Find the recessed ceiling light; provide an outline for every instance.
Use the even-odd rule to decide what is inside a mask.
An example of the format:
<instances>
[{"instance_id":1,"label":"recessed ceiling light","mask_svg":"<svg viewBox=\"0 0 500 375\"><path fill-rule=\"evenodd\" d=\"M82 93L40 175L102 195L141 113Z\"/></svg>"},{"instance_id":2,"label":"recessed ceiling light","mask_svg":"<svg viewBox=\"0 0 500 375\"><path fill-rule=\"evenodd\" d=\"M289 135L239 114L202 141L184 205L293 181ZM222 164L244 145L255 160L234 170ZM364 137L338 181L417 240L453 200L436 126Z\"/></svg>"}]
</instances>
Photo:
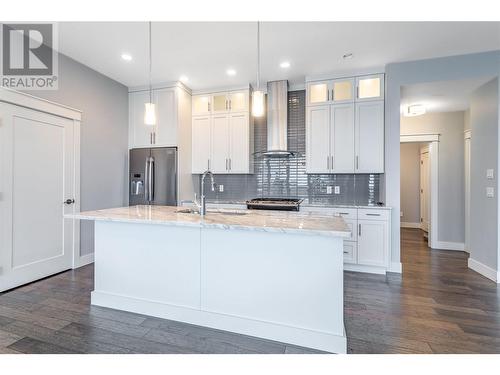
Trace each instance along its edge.
<instances>
[{"instance_id":1,"label":"recessed ceiling light","mask_svg":"<svg viewBox=\"0 0 500 375\"><path fill-rule=\"evenodd\" d=\"M286 61L284 61L280 63L280 67L283 68L289 68L290 66L290 62Z\"/></svg>"},{"instance_id":2,"label":"recessed ceiling light","mask_svg":"<svg viewBox=\"0 0 500 375\"><path fill-rule=\"evenodd\" d=\"M347 53L342 56L344 60L345 59L350 59L354 56L353 55L352 53Z\"/></svg>"},{"instance_id":3,"label":"recessed ceiling light","mask_svg":"<svg viewBox=\"0 0 500 375\"><path fill-rule=\"evenodd\" d=\"M235 76L236 74L236 70L232 69L228 69L226 72L227 75L230 76Z\"/></svg>"},{"instance_id":4,"label":"recessed ceiling light","mask_svg":"<svg viewBox=\"0 0 500 375\"><path fill-rule=\"evenodd\" d=\"M126 61L130 61L132 60L132 56L129 54L125 53L124 52L121 56L122 59Z\"/></svg>"},{"instance_id":5,"label":"recessed ceiling light","mask_svg":"<svg viewBox=\"0 0 500 375\"><path fill-rule=\"evenodd\" d=\"M179 79L181 82L185 83L190 79L185 75L181 75Z\"/></svg>"}]
</instances>

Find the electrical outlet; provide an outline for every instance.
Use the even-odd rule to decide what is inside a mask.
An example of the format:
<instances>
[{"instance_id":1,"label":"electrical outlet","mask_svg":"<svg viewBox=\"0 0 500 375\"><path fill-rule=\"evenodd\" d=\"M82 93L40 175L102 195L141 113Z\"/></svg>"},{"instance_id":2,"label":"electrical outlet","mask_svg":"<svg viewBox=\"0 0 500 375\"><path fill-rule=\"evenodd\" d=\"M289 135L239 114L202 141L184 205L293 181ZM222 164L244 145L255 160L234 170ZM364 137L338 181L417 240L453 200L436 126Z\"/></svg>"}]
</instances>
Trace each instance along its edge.
<instances>
[{"instance_id":1,"label":"electrical outlet","mask_svg":"<svg viewBox=\"0 0 500 375\"><path fill-rule=\"evenodd\" d=\"M486 174L487 179L494 179L494 170L492 169L487 169Z\"/></svg>"},{"instance_id":2,"label":"electrical outlet","mask_svg":"<svg viewBox=\"0 0 500 375\"><path fill-rule=\"evenodd\" d=\"M489 198L493 198L494 196L494 187L486 187L486 196Z\"/></svg>"},{"instance_id":3,"label":"electrical outlet","mask_svg":"<svg viewBox=\"0 0 500 375\"><path fill-rule=\"evenodd\" d=\"M335 194L340 194L340 186L335 186L334 191Z\"/></svg>"},{"instance_id":4,"label":"electrical outlet","mask_svg":"<svg viewBox=\"0 0 500 375\"><path fill-rule=\"evenodd\" d=\"M332 194L332 189L333 191L332 187L333 186L327 186L327 194Z\"/></svg>"},{"instance_id":5,"label":"electrical outlet","mask_svg":"<svg viewBox=\"0 0 500 375\"><path fill-rule=\"evenodd\" d=\"M221 184L217 186L219 186L219 192L223 192L224 190L224 185Z\"/></svg>"}]
</instances>

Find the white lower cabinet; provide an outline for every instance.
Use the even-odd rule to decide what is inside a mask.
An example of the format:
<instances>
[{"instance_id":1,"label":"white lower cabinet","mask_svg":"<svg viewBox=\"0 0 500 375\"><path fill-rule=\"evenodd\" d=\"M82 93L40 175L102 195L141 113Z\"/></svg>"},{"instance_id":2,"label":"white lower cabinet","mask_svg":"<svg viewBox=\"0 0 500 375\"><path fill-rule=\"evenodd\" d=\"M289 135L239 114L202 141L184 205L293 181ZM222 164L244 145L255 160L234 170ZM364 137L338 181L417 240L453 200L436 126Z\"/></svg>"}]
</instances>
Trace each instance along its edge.
<instances>
[{"instance_id":1,"label":"white lower cabinet","mask_svg":"<svg viewBox=\"0 0 500 375\"><path fill-rule=\"evenodd\" d=\"M358 248L357 257L358 255L357 263L361 265L383 267L387 267L387 256L386 252L388 240L388 223L381 220L358 220Z\"/></svg>"},{"instance_id":2,"label":"white lower cabinet","mask_svg":"<svg viewBox=\"0 0 500 375\"><path fill-rule=\"evenodd\" d=\"M344 220L351 231L351 236L344 240L343 253L344 251L344 270L383 274L389 269L390 259L390 216L391 210L387 208L383 209L369 208L335 208L328 210L336 216L341 216Z\"/></svg>"}]
</instances>

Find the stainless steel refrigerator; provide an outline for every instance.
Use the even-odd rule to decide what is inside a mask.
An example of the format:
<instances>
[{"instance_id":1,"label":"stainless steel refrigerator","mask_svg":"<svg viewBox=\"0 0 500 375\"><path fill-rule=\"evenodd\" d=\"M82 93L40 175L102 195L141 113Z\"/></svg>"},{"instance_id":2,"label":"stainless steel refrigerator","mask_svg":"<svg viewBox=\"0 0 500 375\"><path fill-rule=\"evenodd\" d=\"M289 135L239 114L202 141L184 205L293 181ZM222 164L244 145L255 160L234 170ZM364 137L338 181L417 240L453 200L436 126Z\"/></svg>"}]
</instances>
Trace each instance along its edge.
<instances>
[{"instance_id":1,"label":"stainless steel refrigerator","mask_svg":"<svg viewBox=\"0 0 500 375\"><path fill-rule=\"evenodd\" d=\"M131 149L129 152L129 205L177 205L177 148L172 147L170 148L149 148Z\"/></svg>"}]
</instances>

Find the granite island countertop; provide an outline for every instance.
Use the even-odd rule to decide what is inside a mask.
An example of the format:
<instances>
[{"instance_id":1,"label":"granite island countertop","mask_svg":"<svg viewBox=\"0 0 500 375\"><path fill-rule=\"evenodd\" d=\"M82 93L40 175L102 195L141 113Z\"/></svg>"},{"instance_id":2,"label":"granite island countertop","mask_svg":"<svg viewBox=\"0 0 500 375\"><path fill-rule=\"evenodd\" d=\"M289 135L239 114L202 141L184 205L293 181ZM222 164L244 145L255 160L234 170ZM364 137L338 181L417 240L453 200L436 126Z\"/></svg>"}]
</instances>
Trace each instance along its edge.
<instances>
[{"instance_id":1,"label":"granite island countertop","mask_svg":"<svg viewBox=\"0 0 500 375\"><path fill-rule=\"evenodd\" d=\"M139 206L122 207L83 212L65 215L66 218L88 220L150 224L207 228L233 229L287 233L306 234L350 238L350 230L342 218L324 215L313 212L292 212L257 210L209 209L203 218L197 213L186 213L186 207L137 205Z\"/></svg>"}]
</instances>

